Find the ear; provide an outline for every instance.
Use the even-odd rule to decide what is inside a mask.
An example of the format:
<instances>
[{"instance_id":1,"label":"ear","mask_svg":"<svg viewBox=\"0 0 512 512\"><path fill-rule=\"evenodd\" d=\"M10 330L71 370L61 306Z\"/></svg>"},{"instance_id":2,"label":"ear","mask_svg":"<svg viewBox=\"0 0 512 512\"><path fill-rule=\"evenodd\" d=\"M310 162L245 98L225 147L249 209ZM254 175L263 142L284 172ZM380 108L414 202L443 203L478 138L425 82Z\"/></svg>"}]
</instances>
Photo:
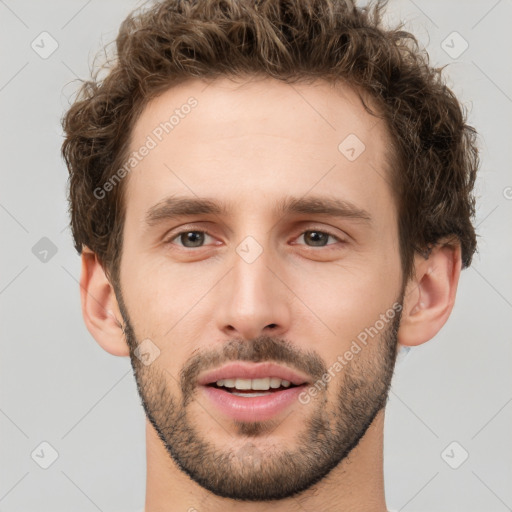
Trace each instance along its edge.
<instances>
[{"instance_id":1,"label":"ear","mask_svg":"<svg viewBox=\"0 0 512 512\"><path fill-rule=\"evenodd\" d=\"M456 243L441 242L433 248L428 258L416 254L415 261L415 276L408 282L405 293L403 313L398 333L398 341L401 345L410 346L416 346L428 341L436 335L446 322L453 308L461 269L461 256L460 245Z\"/></svg>"},{"instance_id":2,"label":"ear","mask_svg":"<svg viewBox=\"0 0 512 512\"><path fill-rule=\"evenodd\" d=\"M85 246L82 252L82 270L80 283L82 312L87 329L103 349L116 356L129 356L129 348L124 336L122 325L122 318L115 295L114 290L107 278L102 266L97 258L96 254Z\"/></svg>"}]
</instances>

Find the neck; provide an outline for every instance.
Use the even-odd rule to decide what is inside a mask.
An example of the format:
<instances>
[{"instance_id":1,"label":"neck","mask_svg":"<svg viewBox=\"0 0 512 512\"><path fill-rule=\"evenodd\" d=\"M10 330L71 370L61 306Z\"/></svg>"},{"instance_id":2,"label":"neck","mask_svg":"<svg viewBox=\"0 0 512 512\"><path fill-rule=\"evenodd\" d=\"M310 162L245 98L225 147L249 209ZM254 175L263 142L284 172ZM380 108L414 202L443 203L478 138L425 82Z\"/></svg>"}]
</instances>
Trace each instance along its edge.
<instances>
[{"instance_id":1,"label":"neck","mask_svg":"<svg viewBox=\"0 0 512 512\"><path fill-rule=\"evenodd\" d=\"M386 512L383 471L383 433L385 409L381 409L363 438L347 457L322 480L307 490L291 498L270 502L242 502L217 496L198 485L179 469L169 455L151 424L146 419L147 476L145 512L262 512L268 510L270 504L275 512L297 512L307 510L321 510L325 512Z\"/></svg>"}]
</instances>

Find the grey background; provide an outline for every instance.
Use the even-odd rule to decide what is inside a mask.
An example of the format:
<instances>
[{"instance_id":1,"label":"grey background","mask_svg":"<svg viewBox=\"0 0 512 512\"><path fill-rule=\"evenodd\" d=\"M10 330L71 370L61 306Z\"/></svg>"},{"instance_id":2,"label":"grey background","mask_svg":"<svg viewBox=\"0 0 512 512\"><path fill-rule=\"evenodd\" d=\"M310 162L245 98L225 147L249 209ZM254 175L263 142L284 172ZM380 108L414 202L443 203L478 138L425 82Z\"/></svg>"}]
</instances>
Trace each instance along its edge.
<instances>
[{"instance_id":1,"label":"grey background","mask_svg":"<svg viewBox=\"0 0 512 512\"><path fill-rule=\"evenodd\" d=\"M145 489L145 447L144 416L136 391L128 358L117 358L104 352L87 332L81 316L78 283L81 262L72 245L65 198L67 171L60 157L61 134L60 119L77 87L76 77L86 78L97 50L114 39L121 20L137 5L134 1L62 0L53 2L0 0L0 137L1 151L0 227L3 238L0 270L0 512L59 511L135 511L143 508ZM511 373L512 247L510 232L512 208L511 140L512 98L512 74L510 70L512 1L390 1L388 20L402 19L428 50L433 64L447 66L448 83L470 112L469 122L480 131L481 170L477 185L479 248L472 267L462 273L456 306L447 325L433 341L410 350L398 364L387 409L385 433L385 477L388 508L408 512L438 511L497 512L512 510L512 377ZM59 43L55 52L44 60L30 45L45 30ZM470 46L454 60L441 46L452 46L452 53L460 51L463 41L449 35L456 30ZM48 442L59 456L47 470L39 466L50 463L52 450L41 442ZM461 463L464 449L470 456L457 470L449 466ZM45 50L49 50L51 41L45 38Z\"/></svg>"}]
</instances>

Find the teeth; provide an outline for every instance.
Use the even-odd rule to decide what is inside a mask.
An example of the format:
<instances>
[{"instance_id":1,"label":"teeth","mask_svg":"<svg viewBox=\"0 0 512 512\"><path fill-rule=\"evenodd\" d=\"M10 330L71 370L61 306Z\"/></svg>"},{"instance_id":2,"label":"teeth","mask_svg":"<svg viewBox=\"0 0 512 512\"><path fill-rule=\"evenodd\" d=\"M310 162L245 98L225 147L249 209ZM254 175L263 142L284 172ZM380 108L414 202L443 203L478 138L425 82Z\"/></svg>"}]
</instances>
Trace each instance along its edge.
<instances>
[{"instance_id":1,"label":"teeth","mask_svg":"<svg viewBox=\"0 0 512 512\"><path fill-rule=\"evenodd\" d=\"M247 379L238 378L234 379L221 379L216 382L217 386L222 387L235 388L239 390L256 390L263 391L271 389L269 388L276 389L282 386L283 387L290 387L291 383L290 381L272 377L273 378L265 377L267 378Z\"/></svg>"},{"instance_id":2,"label":"teeth","mask_svg":"<svg viewBox=\"0 0 512 512\"><path fill-rule=\"evenodd\" d=\"M241 379L237 378L235 382L235 388L241 390L250 390L251 388L251 380L249 379Z\"/></svg>"},{"instance_id":3,"label":"teeth","mask_svg":"<svg viewBox=\"0 0 512 512\"><path fill-rule=\"evenodd\" d=\"M270 378L261 378L257 379L252 379L251 384L251 389L256 390L268 390L270 386Z\"/></svg>"},{"instance_id":4,"label":"teeth","mask_svg":"<svg viewBox=\"0 0 512 512\"><path fill-rule=\"evenodd\" d=\"M246 393L242 393L232 392L232 394L238 396L246 398L250 397L251 398L262 396L270 395L273 393L269 392L264 392Z\"/></svg>"},{"instance_id":5,"label":"teeth","mask_svg":"<svg viewBox=\"0 0 512 512\"><path fill-rule=\"evenodd\" d=\"M281 379L275 378L271 378L270 381L270 387L273 388L279 388L281 385Z\"/></svg>"}]
</instances>

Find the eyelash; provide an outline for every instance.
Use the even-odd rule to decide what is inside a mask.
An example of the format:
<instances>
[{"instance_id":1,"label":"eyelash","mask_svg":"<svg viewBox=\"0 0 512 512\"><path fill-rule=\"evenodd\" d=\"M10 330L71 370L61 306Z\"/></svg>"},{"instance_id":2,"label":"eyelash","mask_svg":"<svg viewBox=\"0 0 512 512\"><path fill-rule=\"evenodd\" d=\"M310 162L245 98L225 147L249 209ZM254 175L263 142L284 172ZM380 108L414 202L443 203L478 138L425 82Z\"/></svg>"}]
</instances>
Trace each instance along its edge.
<instances>
[{"instance_id":1,"label":"eyelash","mask_svg":"<svg viewBox=\"0 0 512 512\"><path fill-rule=\"evenodd\" d=\"M193 229L186 229L176 233L172 235L172 237L164 241L165 245L176 245L172 243L183 234L192 232L195 233L202 233L214 237L209 232L205 230ZM299 237L303 235L308 232L314 232L324 234L329 236L333 238L338 242L343 244L347 242L329 231L322 230L313 227L308 229L301 232ZM327 244L324 246L308 246L304 244L300 244L312 249L319 248L317 249L323 248L324 249L337 244ZM200 249L206 246L192 247L186 247L182 245L178 245L179 249L189 250Z\"/></svg>"}]
</instances>

